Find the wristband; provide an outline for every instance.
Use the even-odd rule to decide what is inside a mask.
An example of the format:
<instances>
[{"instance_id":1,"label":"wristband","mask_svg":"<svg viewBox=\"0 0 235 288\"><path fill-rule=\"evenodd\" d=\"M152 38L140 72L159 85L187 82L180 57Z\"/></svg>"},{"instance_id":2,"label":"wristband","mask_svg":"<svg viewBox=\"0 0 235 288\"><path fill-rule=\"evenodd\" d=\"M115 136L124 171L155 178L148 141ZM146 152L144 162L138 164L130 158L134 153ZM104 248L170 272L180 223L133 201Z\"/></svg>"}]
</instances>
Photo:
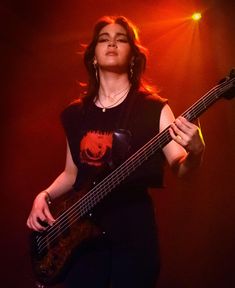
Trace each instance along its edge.
<instances>
[{"instance_id":1,"label":"wristband","mask_svg":"<svg viewBox=\"0 0 235 288\"><path fill-rule=\"evenodd\" d=\"M51 205L52 204L52 200L50 195L48 191L44 190L46 191L42 191L46 194L46 201L48 205Z\"/></svg>"}]
</instances>

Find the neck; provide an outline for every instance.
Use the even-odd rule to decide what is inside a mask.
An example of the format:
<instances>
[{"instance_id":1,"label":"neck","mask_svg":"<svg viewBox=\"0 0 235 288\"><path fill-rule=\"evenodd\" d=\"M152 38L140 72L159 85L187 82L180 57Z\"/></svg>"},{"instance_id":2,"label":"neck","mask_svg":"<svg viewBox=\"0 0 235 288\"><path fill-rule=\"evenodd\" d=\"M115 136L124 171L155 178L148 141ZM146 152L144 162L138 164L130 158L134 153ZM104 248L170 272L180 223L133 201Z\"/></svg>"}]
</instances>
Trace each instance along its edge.
<instances>
[{"instance_id":1,"label":"neck","mask_svg":"<svg viewBox=\"0 0 235 288\"><path fill-rule=\"evenodd\" d=\"M120 97L119 93L123 90L127 89L130 87L130 83L127 74L120 74L108 72L104 73L100 73L100 85L98 93L99 97L103 99L108 98L110 98L114 100Z\"/></svg>"}]
</instances>

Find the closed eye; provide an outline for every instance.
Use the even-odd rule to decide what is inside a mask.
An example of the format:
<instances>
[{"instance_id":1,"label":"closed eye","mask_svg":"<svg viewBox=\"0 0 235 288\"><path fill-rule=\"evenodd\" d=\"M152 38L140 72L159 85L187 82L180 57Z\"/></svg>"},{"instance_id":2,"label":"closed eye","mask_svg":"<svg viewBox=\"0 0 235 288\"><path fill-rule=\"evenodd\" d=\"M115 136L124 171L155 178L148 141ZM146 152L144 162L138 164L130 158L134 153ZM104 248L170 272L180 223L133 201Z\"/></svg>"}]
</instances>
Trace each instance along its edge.
<instances>
[{"instance_id":1,"label":"closed eye","mask_svg":"<svg viewBox=\"0 0 235 288\"><path fill-rule=\"evenodd\" d=\"M107 38L99 38L98 41L100 43L104 42L108 42L110 40Z\"/></svg>"},{"instance_id":2,"label":"closed eye","mask_svg":"<svg viewBox=\"0 0 235 288\"><path fill-rule=\"evenodd\" d=\"M128 43L128 42L127 38L120 38L115 41L117 41L123 43Z\"/></svg>"}]
</instances>

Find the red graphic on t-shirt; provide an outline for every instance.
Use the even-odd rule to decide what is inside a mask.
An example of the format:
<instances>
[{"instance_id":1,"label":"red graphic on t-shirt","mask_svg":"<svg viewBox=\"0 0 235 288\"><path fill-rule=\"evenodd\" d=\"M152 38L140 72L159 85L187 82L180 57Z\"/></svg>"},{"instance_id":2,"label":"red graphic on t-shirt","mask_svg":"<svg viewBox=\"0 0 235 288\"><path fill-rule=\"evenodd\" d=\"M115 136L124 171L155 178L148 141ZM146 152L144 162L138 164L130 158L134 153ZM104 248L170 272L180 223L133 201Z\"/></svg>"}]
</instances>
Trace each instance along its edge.
<instances>
[{"instance_id":1,"label":"red graphic on t-shirt","mask_svg":"<svg viewBox=\"0 0 235 288\"><path fill-rule=\"evenodd\" d=\"M80 159L82 163L84 163L95 166L101 166L108 157L110 157L110 154L112 146L113 136L112 138L112 133L93 131L89 131L84 136L81 141L80 146Z\"/></svg>"}]
</instances>

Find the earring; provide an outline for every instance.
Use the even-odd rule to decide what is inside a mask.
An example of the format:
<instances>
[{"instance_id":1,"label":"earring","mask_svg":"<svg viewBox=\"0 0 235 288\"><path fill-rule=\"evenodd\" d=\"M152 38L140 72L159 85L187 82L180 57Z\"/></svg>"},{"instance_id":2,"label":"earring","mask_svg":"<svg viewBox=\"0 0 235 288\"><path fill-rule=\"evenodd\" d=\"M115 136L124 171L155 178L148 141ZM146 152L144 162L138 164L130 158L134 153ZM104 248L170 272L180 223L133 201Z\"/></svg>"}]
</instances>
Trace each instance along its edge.
<instances>
[{"instance_id":1,"label":"earring","mask_svg":"<svg viewBox=\"0 0 235 288\"><path fill-rule=\"evenodd\" d=\"M93 65L96 66L97 65L97 61L95 57L93 60Z\"/></svg>"},{"instance_id":2,"label":"earring","mask_svg":"<svg viewBox=\"0 0 235 288\"><path fill-rule=\"evenodd\" d=\"M130 64L130 78L134 77L133 76L134 71L133 70L135 63L133 58Z\"/></svg>"},{"instance_id":3,"label":"earring","mask_svg":"<svg viewBox=\"0 0 235 288\"><path fill-rule=\"evenodd\" d=\"M95 72L95 76L98 83L99 78L98 80L98 74L97 61L95 57L93 60L93 64Z\"/></svg>"}]
</instances>

